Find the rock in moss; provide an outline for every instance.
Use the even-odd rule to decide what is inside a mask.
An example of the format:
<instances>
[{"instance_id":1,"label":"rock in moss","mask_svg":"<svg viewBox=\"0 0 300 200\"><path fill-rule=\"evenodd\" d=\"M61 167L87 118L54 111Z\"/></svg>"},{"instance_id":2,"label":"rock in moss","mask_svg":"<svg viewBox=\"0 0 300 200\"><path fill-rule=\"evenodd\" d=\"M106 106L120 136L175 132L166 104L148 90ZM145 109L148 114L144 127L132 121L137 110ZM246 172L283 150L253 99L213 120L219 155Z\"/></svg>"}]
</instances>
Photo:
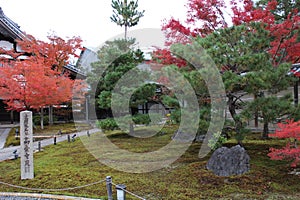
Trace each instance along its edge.
<instances>
[{"instance_id":1,"label":"rock in moss","mask_svg":"<svg viewBox=\"0 0 300 200\"><path fill-rule=\"evenodd\" d=\"M240 175L249 171L250 169L250 158L248 154L244 148L239 145L237 145L230 148L224 147L219 148L216 150L214 152L210 158L206 166L208 170L212 170L215 175L222 176Z\"/></svg>"}]
</instances>

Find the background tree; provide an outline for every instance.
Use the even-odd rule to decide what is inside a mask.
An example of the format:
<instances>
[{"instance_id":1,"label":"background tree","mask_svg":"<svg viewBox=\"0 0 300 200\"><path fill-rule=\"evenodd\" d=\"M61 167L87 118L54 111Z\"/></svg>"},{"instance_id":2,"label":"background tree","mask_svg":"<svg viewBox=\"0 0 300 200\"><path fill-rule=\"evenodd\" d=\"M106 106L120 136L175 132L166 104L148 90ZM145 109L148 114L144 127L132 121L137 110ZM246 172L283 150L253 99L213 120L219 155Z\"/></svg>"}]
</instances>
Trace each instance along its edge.
<instances>
[{"instance_id":1,"label":"background tree","mask_svg":"<svg viewBox=\"0 0 300 200\"><path fill-rule=\"evenodd\" d=\"M119 26L124 26L125 30L124 37L126 41L127 37L127 29L136 25L137 25L141 17L143 17L145 11L139 11L137 10L138 6L138 1L130 0L129 2L126 0L121 1L119 0L112 0L113 15L110 18L111 20Z\"/></svg>"},{"instance_id":2,"label":"background tree","mask_svg":"<svg viewBox=\"0 0 300 200\"><path fill-rule=\"evenodd\" d=\"M138 105L146 102L154 96L156 87L150 84L146 84L144 87L138 88L131 88L130 84L132 81L143 84L145 81L145 72L136 68L140 63L144 61L143 54L139 49L134 50L135 39L126 40L124 39L117 39L113 41L107 41L103 47L98 52L99 61L92 64L92 68L93 68L88 80L91 86L91 91L95 96L96 107L101 118L112 117L111 108L111 101L112 93L118 82L127 72L136 73L134 77L130 76L126 83L119 90L118 95L129 93L130 91L134 94L131 98L130 105L131 109L137 108ZM134 114L132 113L128 113L128 109L126 114ZM120 113L120 115L124 115L124 113ZM136 90L133 93L132 90Z\"/></svg>"}]
</instances>

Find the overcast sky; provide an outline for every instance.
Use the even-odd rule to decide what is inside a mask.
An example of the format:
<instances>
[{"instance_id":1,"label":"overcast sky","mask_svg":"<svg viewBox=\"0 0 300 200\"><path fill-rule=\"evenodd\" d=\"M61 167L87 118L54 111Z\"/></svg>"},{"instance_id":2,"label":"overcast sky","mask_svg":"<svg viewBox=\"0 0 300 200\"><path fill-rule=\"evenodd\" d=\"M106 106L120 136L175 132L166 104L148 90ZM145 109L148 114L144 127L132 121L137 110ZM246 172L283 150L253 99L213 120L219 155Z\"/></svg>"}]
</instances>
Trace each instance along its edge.
<instances>
[{"instance_id":1,"label":"overcast sky","mask_svg":"<svg viewBox=\"0 0 300 200\"><path fill-rule=\"evenodd\" d=\"M54 32L57 36L65 37L80 36L83 40L84 47L95 47L100 45L105 41L119 34L123 34L123 29L118 27L115 23L111 22L110 17L112 15L111 0L24 0L0 0L0 5L4 11L5 15L21 26L21 30L36 37L37 39L45 40L47 35ZM172 16L177 19L184 19L186 15L186 6L187 0L139 0L139 10L145 10L145 16L140 21L138 25L130 29L131 30L150 28L161 28L162 20L166 18L168 19Z\"/></svg>"}]
</instances>

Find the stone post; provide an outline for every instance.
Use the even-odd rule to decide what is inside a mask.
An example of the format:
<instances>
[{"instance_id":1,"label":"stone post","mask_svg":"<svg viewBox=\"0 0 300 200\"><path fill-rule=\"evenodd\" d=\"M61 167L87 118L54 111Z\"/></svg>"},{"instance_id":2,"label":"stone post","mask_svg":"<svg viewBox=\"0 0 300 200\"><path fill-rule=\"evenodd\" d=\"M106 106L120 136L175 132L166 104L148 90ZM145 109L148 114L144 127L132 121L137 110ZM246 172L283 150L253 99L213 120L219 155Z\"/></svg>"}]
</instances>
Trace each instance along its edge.
<instances>
[{"instance_id":1,"label":"stone post","mask_svg":"<svg viewBox=\"0 0 300 200\"><path fill-rule=\"evenodd\" d=\"M126 194L125 189L126 191L126 186L122 184L118 184L117 186L116 184L117 196L117 200L126 200Z\"/></svg>"},{"instance_id":2,"label":"stone post","mask_svg":"<svg viewBox=\"0 0 300 200\"><path fill-rule=\"evenodd\" d=\"M21 179L33 179L34 177L33 148L33 140L32 119L32 112L30 111L22 111L20 114L20 141L21 147L20 151L21 161Z\"/></svg>"},{"instance_id":3,"label":"stone post","mask_svg":"<svg viewBox=\"0 0 300 200\"><path fill-rule=\"evenodd\" d=\"M112 180L111 176L107 176L106 179L106 186L107 190L108 200L113 200L112 193Z\"/></svg>"}]
</instances>

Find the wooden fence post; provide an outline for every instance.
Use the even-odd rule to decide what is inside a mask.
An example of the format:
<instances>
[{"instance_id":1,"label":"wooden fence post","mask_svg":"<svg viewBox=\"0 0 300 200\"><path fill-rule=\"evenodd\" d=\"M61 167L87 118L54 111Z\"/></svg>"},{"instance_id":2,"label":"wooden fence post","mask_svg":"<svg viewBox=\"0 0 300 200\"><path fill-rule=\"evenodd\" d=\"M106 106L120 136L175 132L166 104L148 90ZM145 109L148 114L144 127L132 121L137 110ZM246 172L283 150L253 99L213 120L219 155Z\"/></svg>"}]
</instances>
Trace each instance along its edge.
<instances>
[{"instance_id":1,"label":"wooden fence post","mask_svg":"<svg viewBox=\"0 0 300 200\"><path fill-rule=\"evenodd\" d=\"M56 136L54 136L54 145L56 145Z\"/></svg>"},{"instance_id":2,"label":"wooden fence post","mask_svg":"<svg viewBox=\"0 0 300 200\"><path fill-rule=\"evenodd\" d=\"M41 149L41 141L39 141L38 144L38 150L40 153Z\"/></svg>"}]
</instances>

